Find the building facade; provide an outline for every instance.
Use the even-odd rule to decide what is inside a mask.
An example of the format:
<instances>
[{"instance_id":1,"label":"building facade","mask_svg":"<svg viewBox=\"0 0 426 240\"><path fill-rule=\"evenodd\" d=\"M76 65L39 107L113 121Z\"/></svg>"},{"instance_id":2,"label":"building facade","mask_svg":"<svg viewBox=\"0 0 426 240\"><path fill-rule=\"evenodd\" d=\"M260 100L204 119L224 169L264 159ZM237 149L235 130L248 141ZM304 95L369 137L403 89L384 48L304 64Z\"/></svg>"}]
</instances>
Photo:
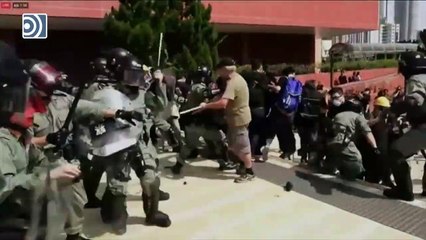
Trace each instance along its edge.
<instances>
[{"instance_id":1,"label":"building facade","mask_svg":"<svg viewBox=\"0 0 426 240\"><path fill-rule=\"evenodd\" d=\"M254 58L260 59L267 63L285 63L308 64L321 62L322 50L322 39L329 39L333 36L378 29L379 17L379 1L351 1L347 2L333 1L240 1L212 0L203 2L212 6L212 21L220 32L227 35L226 39L221 45L219 51L221 56L229 56L235 58L238 63L245 64ZM14 45L19 54L24 57L35 57L52 61L62 68L78 68L80 72L85 72L87 68L87 62L98 54L103 45L102 25L104 16L111 8L119 5L118 1L90 1L29 1L29 9L0 9L0 38ZM37 13L47 13L49 17L49 37L45 40L22 40L21 35L21 14L26 12Z\"/></svg>"},{"instance_id":2,"label":"building facade","mask_svg":"<svg viewBox=\"0 0 426 240\"><path fill-rule=\"evenodd\" d=\"M418 39L418 32L426 28L426 5L426 1L412 0L405 0L401 1L391 0L381 0L379 5L380 19L380 26L379 30L356 33L351 34L334 38L334 42L345 42L354 44L363 43L394 43L400 41L409 41Z\"/></svg>"}]
</instances>

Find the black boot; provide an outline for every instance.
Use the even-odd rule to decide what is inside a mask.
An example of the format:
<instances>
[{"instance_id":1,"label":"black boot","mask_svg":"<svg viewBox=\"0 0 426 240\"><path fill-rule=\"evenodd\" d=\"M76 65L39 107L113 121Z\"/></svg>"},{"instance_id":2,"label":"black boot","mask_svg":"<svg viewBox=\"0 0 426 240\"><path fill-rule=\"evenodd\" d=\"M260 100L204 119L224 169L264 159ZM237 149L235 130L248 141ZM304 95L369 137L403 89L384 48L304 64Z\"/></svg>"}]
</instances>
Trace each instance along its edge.
<instances>
[{"instance_id":1,"label":"black boot","mask_svg":"<svg viewBox=\"0 0 426 240\"><path fill-rule=\"evenodd\" d=\"M171 221L168 215L158 210L159 204L159 193L160 179L157 177L153 184L151 186L151 196L148 196L145 194L142 195L143 201L143 206L146 216L146 223L149 225L153 225L161 227L168 227L171 225Z\"/></svg>"},{"instance_id":2,"label":"black boot","mask_svg":"<svg viewBox=\"0 0 426 240\"><path fill-rule=\"evenodd\" d=\"M102 206L102 201L98 198L95 196L94 198L88 199L88 201L84 206L84 208L88 209L92 209L99 208Z\"/></svg>"},{"instance_id":3,"label":"black boot","mask_svg":"<svg viewBox=\"0 0 426 240\"><path fill-rule=\"evenodd\" d=\"M103 223L107 224L111 223L112 219L111 212L112 200L113 196L111 192L107 186L103 195L101 203L101 208L100 212Z\"/></svg>"},{"instance_id":4,"label":"black boot","mask_svg":"<svg viewBox=\"0 0 426 240\"><path fill-rule=\"evenodd\" d=\"M111 215L112 219L111 224L113 230L115 234L120 235L122 235L126 233L127 229L127 222L128 214L126 208L126 196L122 195L118 196L113 196L113 199L111 207Z\"/></svg>"},{"instance_id":5,"label":"black boot","mask_svg":"<svg viewBox=\"0 0 426 240\"><path fill-rule=\"evenodd\" d=\"M177 163L172 167L170 168L173 174L178 175L182 174L181 173L181 170L183 166L183 164L179 162L175 162Z\"/></svg>"},{"instance_id":6,"label":"black boot","mask_svg":"<svg viewBox=\"0 0 426 240\"><path fill-rule=\"evenodd\" d=\"M104 171L104 167L99 163L95 160L92 167L88 169L85 170L89 172L87 172L83 174L83 182L88 201L85 205L84 207L87 208L100 208L101 206L101 200L98 200L100 199L96 197L96 192L97 190Z\"/></svg>"},{"instance_id":7,"label":"black boot","mask_svg":"<svg viewBox=\"0 0 426 240\"><path fill-rule=\"evenodd\" d=\"M159 200L162 201L166 201L170 199L170 194L161 190L159 190Z\"/></svg>"},{"instance_id":8,"label":"black boot","mask_svg":"<svg viewBox=\"0 0 426 240\"><path fill-rule=\"evenodd\" d=\"M193 149L190 153L188 157L186 158L189 159L195 159L197 158L199 154L199 150L197 149Z\"/></svg>"},{"instance_id":9,"label":"black boot","mask_svg":"<svg viewBox=\"0 0 426 240\"><path fill-rule=\"evenodd\" d=\"M388 198L399 199L407 201L413 201L414 197L412 181L411 177L410 168L408 164L405 159L400 159L397 161L393 162L393 173L396 185L396 187L394 188L384 190L383 194Z\"/></svg>"},{"instance_id":10,"label":"black boot","mask_svg":"<svg viewBox=\"0 0 426 240\"><path fill-rule=\"evenodd\" d=\"M383 193L383 195L389 198L394 199L398 199L406 201L414 201L414 194L410 194L402 192L403 191L398 190L398 188L392 188L390 189L385 189Z\"/></svg>"},{"instance_id":11,"label":"black boot","mask_svg":"<svg viewBox=\"0 0 426 240\"><path fill-rule=\"evenodd\" d=\"M73 235L67 235L66 240L90 240L90 239L83 236L79 234L75 234Z\"/></svg>"}]
</instances>

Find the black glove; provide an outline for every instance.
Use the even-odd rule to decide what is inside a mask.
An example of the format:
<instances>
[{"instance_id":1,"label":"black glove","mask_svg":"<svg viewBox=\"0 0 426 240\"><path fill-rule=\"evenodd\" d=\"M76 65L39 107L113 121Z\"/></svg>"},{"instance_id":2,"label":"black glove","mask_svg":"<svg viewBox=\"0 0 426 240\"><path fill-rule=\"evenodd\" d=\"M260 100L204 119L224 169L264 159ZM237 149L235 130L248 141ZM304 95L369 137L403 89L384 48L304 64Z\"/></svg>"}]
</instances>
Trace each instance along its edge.
<instances>
[{"instance_id":1,"label":"black glove","mask_svg":"<svg viewBox=\"0 0 426 240\"><path fill-rule=\"evenodd\" d=\"M157 133L157 128L154 126L153 125L149 131L149 135L153 145L155 146L159 143L158 142L159 137Z\"/></svg>"},{"instance_id":2,"label":"black glove","mask_svg":"<svg viewBox=\"0 0 426 240\"><path fill-rule=\"evenodd\" d=\"M116 114L115 115L116 118L120 118L125 120L132 124L132 125L136 125L136 123L132 120L142 121L143 119L143 117L141 113L134 111L117 110Z\"/></svg>"},{"instance_id":3,"label":"black glove","mask_svg":"<svg viewBox=\"0 0 426 240\"><path fill-rule=\"evenodd\" d=\"M206 98L212 98L213 96L213 94L210 88L206 88L203 92L203 96Z\"/></svg>"},{"instance_id":4,"label":"black glove","mask_svg":"<svg viewBox=\"0 0 426 240\"><path fill-rule=\"evenodd\" d=\"M171 147L175 147L179 145L179 142L176 135L174 130L172 129L174 128L170 128L167 132L167 135L169 143Z\"/></svg>"},{"instance_id":5,"label":"black glove","mask_svg":"<svg viewBox=\"0 0 426 240\"><path fill-rule=\"evenodd\" d=\"M65 160L70 161L76 158L77 156L76 157L76 152L73 144L67 144L62 150L62 155Z\"/></svg>"},{"instance_id":6,"label":"black glove","mask_svg":"<svg viewBox=\"0 0 426 240\"><path fill-rule=\"evenodd\" d=\"M374 148L373 151L376 156L380 156L381 154L380 150L378 148Z\"/></svg>"},{"instance_id":7,"label":"black glove","mask_svg":"<svg viewBox=\"0 0 426 240\"><path fill-rule=\"evenodd\" d=\"M68 131L60 130L57 132L48 134L46 137L46 141L50 144L54 145L57 147L61 147L65 145L70 134Z\"/></svg>"}]
</instances>

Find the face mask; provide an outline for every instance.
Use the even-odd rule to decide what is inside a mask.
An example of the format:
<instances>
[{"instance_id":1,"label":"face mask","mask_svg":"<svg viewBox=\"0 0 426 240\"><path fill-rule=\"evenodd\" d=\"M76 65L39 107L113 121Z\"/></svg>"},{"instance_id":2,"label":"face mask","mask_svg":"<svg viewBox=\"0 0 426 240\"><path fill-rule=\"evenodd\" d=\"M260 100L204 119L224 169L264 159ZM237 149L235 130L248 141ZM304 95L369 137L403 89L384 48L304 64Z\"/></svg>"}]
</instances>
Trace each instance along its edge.
<instances>
[{"instance_id":1,"label":"face mask","mask_svg":"<svg viewBox=\"0 0 426 240\"><path fill-rule=\"evenodd\" d=\"M290 74L289 73L288 78L295 78L295 74Z\"/></svg>"},{"instance_id":2,"label":"face mask","mask_svg":"<svg viewBox=\"0 0 426 240\"><path fill-rule=\"evenodd\" d=\"M24 129L26 129L30 128L33 124L33 117L36 112L32 103L30 102L27 106L24 112L25 113L15 113L11 116L10 121L10 123L14 124Z\"/></svg>"},{"instance_id":3,"label":"face mask","mask_svg":"<svg viewBox=\"0 0 426 240\"><path fill-rule=\"evenodd\" d=\"M44 113L47 112L47 108L46 106L50 100L50 97L44 97L36 96L32 96L29 100L31 104L35 111L36 112L40 113Z\"/></svg>"},{"instance_id":4,"label":"face mask","mask_svg":"<svg viewBox=\"0 0 426 240\"><path fill-rule=\"evenodd\" d=\"M341 99L333 99L332 101L332 105L336 107L339 107L342 103L343 102L339 100Z\"/></svg>"}]
</instances>

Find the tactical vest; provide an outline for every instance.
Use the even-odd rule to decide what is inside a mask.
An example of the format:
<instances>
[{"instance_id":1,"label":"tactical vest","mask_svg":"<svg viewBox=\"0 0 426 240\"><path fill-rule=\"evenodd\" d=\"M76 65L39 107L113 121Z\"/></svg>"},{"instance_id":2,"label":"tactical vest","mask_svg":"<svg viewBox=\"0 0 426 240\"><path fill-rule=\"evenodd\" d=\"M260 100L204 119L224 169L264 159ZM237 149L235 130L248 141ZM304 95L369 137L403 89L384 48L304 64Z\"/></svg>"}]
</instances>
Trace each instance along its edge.
<instances>
[{"instance_id":1,"label":"tactical vest","mask_svg":"<svg viewBox=\"0 0 426 240\"><path fill-rule=\"evenodd\" d=\"M406 87L407 87L406 92L406 97L408 98L412 97L417 99L416 100L424 99L422 105L409 108L407 112L407 118L412 125L417 125L426 123L426 74L420 74L412 76L408 79Z\"/></svg>"},{"instance_id":2,"label":"tactical vest","mask_svg":"<svg viewBox=\"0 0 426 240\"><path fill-rule=\"evenodd\" d=\"M140 137L143 123L135 120L136 126L133 125L122 119L108 119L101 122L92 122L89 127L90 137L92 144L92 154L96 156L103 156L101 157L109 156L136 144ZM119 91L111 87L107 87L95 93L92 100L93 101L101 104L107 108L112 109L120 109L128 111L136 110L132 104L132 101L125 95Z\"/></svg>"}]
</instances>

